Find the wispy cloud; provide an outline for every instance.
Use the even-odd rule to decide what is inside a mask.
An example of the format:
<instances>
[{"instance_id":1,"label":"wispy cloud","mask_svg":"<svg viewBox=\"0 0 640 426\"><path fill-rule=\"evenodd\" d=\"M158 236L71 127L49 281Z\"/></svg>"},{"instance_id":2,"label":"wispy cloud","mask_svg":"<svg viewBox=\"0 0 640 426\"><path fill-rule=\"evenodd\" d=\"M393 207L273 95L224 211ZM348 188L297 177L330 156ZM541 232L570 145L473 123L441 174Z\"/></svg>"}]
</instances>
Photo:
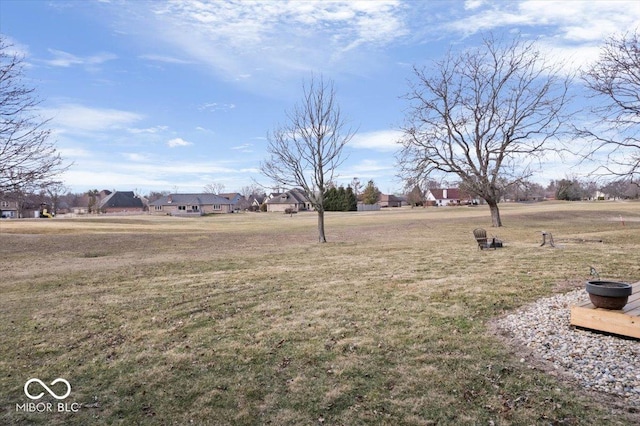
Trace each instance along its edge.
<instances>
[{"instance_id":1,"label":"wispy cloud","mask_svg":"<svg viewBox=\"0 0 640 426\"><path fill-rule=\"evenodd\" d=\"M365 132L356 134L350 142L348 146L358 149L367 149L384 152L390 152L397 151L399 148L397 141L402 137L402 132L394 130L381 130L379 131Z\"/></svg>"},{"instance_id":2,"label":"wispy cloud","mask_svg":"<svg viewBox=\"0 0 640 426\"><path fill-rule=\"evenodd\" d=\"M320 1L234 2L184 0L179 2L131 3L127 7L152 8L144 11L149 21L137 27L146 29L148 37L160 38L191 61L208 65L211 69L230 80L243 80L270 77L272 85L282 81L283 76L314 70L326 70L338 66L344 68L353 58L353 49L377 49L409 34L403 17L409 7L396 0L366 1ZM139 14L127 14L123 19L133 16Z\"/></svg>"},{"instance_id":3,"label":"wispy cloud","mask_svg":"<svg viewBox=\"0 0 640 426\"><path fill-rule=\"evenodd\" d=\"M211 112L228 111L232 110L236 108L236 105L232 103L220 103L213 102L209 103L206 103L199 106L199 110L209 111Z\"/></svg>"},{"instance_id":4,"label":"wispy cloud","mask_svg":"<svg viewBox=\"0 0 640 426\"><path fill-rule=\"evenodd\" d=\"M347 164L340 168L339 172L338 181L343 184L349 184L352 178L357 177L364 185L369 180L377 180L383 177L388 178L391 174L392 176L395 169L394 162L368 158L369 159L363 159L353 164Z\"/></svg>"},{"instance_id":5,"label":"wispy cloud","mask_svg":"<svg viewBox=\"0 0 640 426\"><path fill-rule=\"evenodd\" d=\"M469 1L465 3L465 8L469 13L444 23L443 26L451 30L472 33L500 28L507 26L540 26L553 30L553 36L558 35L568 40L600 40L605 36L624 28L635 28L640 10L640 5L634 1L609 1L575 0L570 2L560 1L521 0L508 2L496 1Z\"/></svg>"},{"instance_id":6,"label":"wispy cloud","mask_svg":"<svg viewBox=\"0 0 640 426\"><path fill-rule=\"evenodd\" d=\"M115 54L103 52L93 55L83 57L59 50L49 49L49 52L53 55L53 59L43 60L43 62L51 66L60 67L70 67L76 65L88 66L93 67L117 58Z\"/></svg>"},{"instance_id":7,"label":"wispy cloud","mask_svg":"<svg viewBox=\"0 0 640 426\"><path fill-rule=\"evenodd\" d=\"M129 132L135 134L155 134L167 131L168 130L168 126L153 126L155 127L143 128L132 128L128 129Z\"/></svg>"},{"instance_id":8,"label":"wispy cloud","mask_svg":"<svg viewBox=\"0 0 640 426\"><path fill-rule=\"evenodd\" d=\"M52 118L52 125L58 128L59 131L66 132L75 132L102 131L125 128L143 119L143 115L132 112L114 109L102 108L95 108L77 104L62 104L54 108L43 109L41 112L44 116Z\"/></svg>"},{"instance_id":9,"label":"wispy cloud","mask_svg":"<svg viewBox=\"0 0 640 426\"><path fill-rule=\"evenodd\" d=\"M254 152L252 148L254 146L251 144L247 143L238 146L234 146L230 148L233 150L235 150L244 153L252 153Z\"/></svg>"},{"instance_id":10,"label":"wispy cloud","mask_svg":"<svg viewBox=\"0 0 640 426\"><path fill-rule=\"evenodd\" d=\"M470 1L465 3L466 13L459 15L436 26L437 30L446 33L454 32L468 36L482 32L496 31L504 29L525 34L537 34L543 48L548 51L551 57L565 62L569 52L571 64L567 64L575 69L596 59L597 48L607 37L629 29L635 29L640 19L640 3L632 1L605 1L577 0L569 2L559 1L524 0L505 2Z\"/></svg>"},{"instance_id":11,"label":"wispy cloud","mask_svg":"<svg viewBox=\"0 0 640 426\"><path fill-rule=\"evenodd\" d=\"M194 62L182 59L171 56L155 54L146 54L144 55L140 55L139 58L142 59L156 62L160 62L174 64L190 64Z\"/></svg>"},{"instance_id":12,"label":"wispy cloud","mask_svg":"<svg viewBox=\"0 0 640 426\"><path fill-rule=\"evenodd\" d=\"M393 164L379 161L379 160L364 159L357 164L356 164L351 167L352 172L356 175L369 174L378 173L376 172L386 171L393 168Z\"/></svg>"},{"instance_id":13,"label":"wispy cloud","mask_svg":"<svg viewBox=\"0 0 640 426\"><path fill-rule=\"evenodd\" d=\"M151 161L152 157L151 155L142 153L128 152L123 152L125 153L121 153L121 154L126 160L134 162L146 162Z\"/></svg>"},{"instance_id":14,"label":"wispy cloud","mask_svg":"<svg viewBox=\"0 0 640 426\"><path fill-rule=\"evenodd\" d=\"M167 142L167 146L170 148L182 147L187 146L193 145L193 143L187 141L181 138L175 138L168 141Z\"/></svg>"},{"instance_id":15,"label":"wispy cloud","mask_svg":"<svg viewBox=\"0 0 640 426\"><path fill-rule=\"evenodd\" d=\"M131 188L136 187L146 190L170 190L177 186L182 191L201 191L203 186L213 180L223 182L229 182L230 188L234 185L240 186L246 183L241 179L247 179L246 184L251 182L246 176L259 172L256 169L239 164L231 164L226 162L198 161L183 162L172 160L164 160L142 153L120 153L127 161L117 162L111 161L110 156L100 155L96 152L91 158L72 166L63 176L66 184L76 188L95 188L102 189L106 184L110 188Z\"/></svg>"}]
</instances>

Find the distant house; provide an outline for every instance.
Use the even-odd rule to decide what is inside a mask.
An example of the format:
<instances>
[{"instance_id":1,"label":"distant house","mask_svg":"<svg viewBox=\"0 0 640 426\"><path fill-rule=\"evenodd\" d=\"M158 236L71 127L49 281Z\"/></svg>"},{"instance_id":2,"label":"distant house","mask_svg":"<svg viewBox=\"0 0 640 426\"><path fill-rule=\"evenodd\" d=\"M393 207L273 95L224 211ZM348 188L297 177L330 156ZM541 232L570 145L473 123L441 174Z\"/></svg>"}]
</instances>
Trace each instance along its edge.
<instances>
[{"instance_id":1,"label":"distant house","mask_svg":"<svg viewBox=\"0 0 640 426\"><path fill-rule=\"evenodd\" d=\"M234 211L243 211L249 209L251 205L250 201L245 198L242 194L238 193L221 193L220 196L228 199L231 203Z\"/></svg>"},{"instance_id":2,"label":"distant house","mask_svg":"<svg viewBox=\"0 0 640 426\"><path fill-rule=\"evenodd\" d=\"M102 213L140 213L144 211L145 207L143 201L135 195L133 191L116 191L107 195L99 201L98 210Z\"/></svg>"},{"instance_id":3,"label":"distant house","mask_svg":"<svg viewBox=\"0 0 640 426\"><path fill-rule=\"evenodd\" d=\"M85 193L76 200L74 207L70 210L75 214L80 214L95 213L99 211L99 207L102 199L103 200L112 194L112 191L106 190L106 189L92 195L89 195L89 193Z\"/></svg>"},{"instance_id":4,"label":"distant house","mask_svg":"<svg viewBox=\"0 0 640 426\"><path fill-rule=\"evenodd\" d=\"M13 201L2 199L0 199L0 218L19 218L19 207L17 201Z\"/></svg>"},{"instance_id":5,"label":"distant house","mask_svg":"<svg viewBox=\"0 0 640 426\"><path fill-rule=\"evenodd\" d=\"M379 198L378 203L381 207L385 208L386 207L401 207L402 205L403 200L401 198L394 195L388 194L381 194Z\"/></svg>"},{"instance_id":6,"label":"distant house","mask_svg":"<svg viewBox=\"0 0 640 426\"><path fill-rule=\"evenodd\" d=\"M201 193L197 194L171 194L149 203L149 213L156 214L179 216L197 216L215 213L230 213L234 211L233 203L227 198L218 195L207 193Z\"/></svg>"},{"instance_id":7,"label":"distant house","mask_svg":"<svg viewBox=\"0 0 640 426\"><path fill-rule=\"evenodd\" d=\"M472 204L478 204L478 200L467 194L457 188L446 188L442 189L431 189L427 191L426 198L428 205L445 206L463 205Z\"/></svg>"},{"instance_id":8,"label":"distant house","mask_svg":"<svg viewBox=\"0 0 640 426\"><path fill-rule=\"evenodd\" d=\"M269 212L285 212L288 208L296 212L306 210L311 210L311 204L302 189L295 188L282 194L271 194L269 199L266 200L267 210Z\"/></svg>"},{"instance_id":9,"label":"distant house","mask_svg":"<svg viewBox=\"0 0 640 426\"><path fill-rule=\"evenodd\" d=\"M267 200L267 196L265 195L260 195L254 194L250 196L248 200L250 205L249 209L251 210L258 211L260 210L262 204Z\"/></svg>"},{"instance_id":10,"label":"distant house","mask_svg":"<svg viewBox=\"0 0 640 426\"><path fill-rule=\"evenodd\" d=\"M56 215L71 213L71 209L68 202L64 201L58 201L56 205L55 206L55 211Z\"/></svg>"}]
</instances>

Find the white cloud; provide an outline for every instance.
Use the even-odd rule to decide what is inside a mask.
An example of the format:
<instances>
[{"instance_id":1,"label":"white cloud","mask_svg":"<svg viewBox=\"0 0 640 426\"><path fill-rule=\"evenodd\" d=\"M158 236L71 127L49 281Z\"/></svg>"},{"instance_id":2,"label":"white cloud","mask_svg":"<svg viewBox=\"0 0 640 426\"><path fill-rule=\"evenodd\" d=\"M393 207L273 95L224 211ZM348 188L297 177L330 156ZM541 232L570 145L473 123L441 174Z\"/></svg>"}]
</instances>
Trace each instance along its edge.
<instances>
[{"instance_id":1,"label":"white cloud","mask_svg":"<svg viewBox=\"0 0 640 426\"><path fill-rule=\"evenodd\" d=\"M351 174L357 175L368 174L372 174L377 173L383 171L387 171L393 168L393 162L382 162L378 160L365 159L356 164L351 167L352 172Z\"/></svg>"},{"instance_id":2,"label":"white cloud","mask_svg":"<svg viewBox=\"0 0 640 426\"><path fill-rule=\"evenodd\" d=\"M83 105L75 104L63 104L53 108L43 109L41 111L44 116L52 118L52 126L58 127L57 131L66 132L105 131L115 129L122 129L138 121L142 120L144 116L132 112L113 109L88 107Z\"/></svg>"},{"instance_id":3,"label":"white cloud","mask_svg":"<svg viewBox=\"0 0 640 426\"><path fill-rule=\"evenodd\" d=\"M142 175L135 172L127 173L110 171L108 167L101 169L80 169L73 167L67 171L63 175L66 185L83 190L91 188L102 189L106 187L127 190L142 186L157 189L166 189L171 188L171 184L166 178ZM99 174L96 170L100 170Z\"/></svg>"},{"instance_id":4,"label":"white cloud","mask_svg":"<svg viewBox=\"0 0 640 426\"><path fill-rule=\"evenodd\" d=\"M226 104L222 104L214 102L210 102L212 103L207 103L203 104L198 108L201 110L206 110L212 112L224 111L228 111L232 110L236 108L236 105L232 103Z\"/></svg>"},{"instance_id":5,"label":"white cloud","mask_svg":"<svg viewBox=\"0 0 640 426\"><path fill-rule=\"evenodd\" d=\"M253 144L246 143L238 146L234 146L230 148L233 150L235 150L244 153L250 153L254 152L252 148L253 146Z\"/></svg>"},{"instance_id":6,"label":"white cloud","mask_svg":"<svg viewBox=\"0 0 640 426\"><path fill-rule=\"evenodd\" d=\"M147 30L147 37L157 40L161 38L183 56L194 62L206 64L229 80L242 80L278 76L271 79L271 84L281 82L293 73L324 70L339 66L343 68L352 60L353 49L367 48L375 49L407 36L409 32L403 17L409 8L397 0L363 1L343 1L213 2L204 2L193 0L185 0L178 2L131 3L129 7L153 8L142 12L150 19L142 25L136 22L136 28ZM141 15L137 13L127 13L124 19ZM151 58L162 58L157 55L144 55ZM352 69L358 69L354 61Z\"/></svg>"},{"instance_id":7,"label":"white cloud","mask_svg":"<svg viewBox=\"0 0 640 426\"><path fill-rule=\"evenodd\" d=\"M179 138L175 138L168 141L167 142L167 146L171 148L187 146L193 145L192 143L184 140L185 139Z\"/></svg>"},{"instance_id":8,"label":"white cloud","mask_svg":"<svg viewBox=\"0 0 640 426\"><path fill-rule=\"evenodd\" d=\"M134 162L146 162L151 161L152 157L151 156L147 154L137 153L130 153L124 152L120 154L126 159L126 160Z\"/></svg>"},{"instance_id":9,"label":"white cloud","mask_svg":"<svg viewBox=\"0 0 640 426\"><path fill-rule=\"evenodd\" d=\"M176 64L190 64L194 62L170 56L155 54L146 54L138 57L145 60L167 63Z\"/></svg>"},{"instance_id":10,"label":"white cloud","mask_svg":"<svg viewBox=\"0 0 640 426\"><path fill-rule=\"evenodd\" d=\"M94 66L118 58L115 54L104 52L89 56L83 57L77 56L70 53L54 49L49 49L49 52L55 57L52 59L42 61L49 65L59 67L70 67L74 65L79 65Z\"/></svg>"},{"instance_id":11,"label":"white cloud","mask_svg":"<svg viewBox=\"0 0 640 426\"><path fill-rule=\"evenodd\" d=\"M451 15L449 20L443 19L431 28L439 34L462 34L465 38L479 33L506 30L512 33L520 33L527 39L537 38L542 51L550 59L560 63L567 72L573 72L597 59L599 47L607 37L636 29L640 20L640 1L596 1L592 0L554 1L527 0L503 2L495 2L469 0L465 4L465 11L456 16Z\"/></svg>"},{"instance_id":12,"label":"white cloud","mask_svg":"<svg viewBox=\"0 0 640 426\"><path fill-rule=\"evenodd\" d=\"M163 132L168 130L168 126L153 126L155 127L143 128L132 128L128 129L129 132L135 134L154 134Z\"/></svg>"},{"instance_id":13,"label":"white cloud","mask_svg":"<svg viewBox=\"0 0 640 426\"><path fill-rule=\"evenodd\" d=\"M476 9L480 7L484 4L484 1L482 0L467 0L466 2L465 0L464 8L468 10L472 10Z\"/></svg>"},{"instance_id":14,"label":"white cloud","mask_svg":"<svg viewBox=\"0 0 640 426\"><path fill-rule=\"evenodd\" d=\"M402 132L395 130L383 130L377 131L357 133L350 142L348 146L359 149L369 149L384 152L390 152L397 151L399 148L397 141L402 137Z\"/></svg>"},{"instance_id":15,"label":"white cloud","mask_svg":"<svg viewBox=\"0 0 640 426\"><path fill-rule=\"evenodd\" d=\"M90 157L77 162L67 171L62 176L66 184L77 190L112 188L124 190L128 189L139 188L144 191L153 190L173 190L176 186L181 191L201 191L203 186L212 180L230 182L230 190L238 189L244 185L252 184L251 176L260 172L256 169L242 164L208 161L194 162L190 161L184 162L169 160L164 161L144 154L126 153L121 153L124 161L113 162L108 155L95 152ZM202 176L209 176L208 181Z\"/></svg>"},{"instance_id":16,"label":"white cloud","mask_svg":"<svg viewBox=\"0 0 640 426\"><path fill-rule=\"evenodd\" d=\"M375 159L367 158L359 161L353 164L343 166L339 171L337 181L342 184L348 185L354 177L357 177L364 186L368 180L372 180L383 190L389 192L395 185L396 178L395 177L395 162L392 158L387 160L381 159Z\"/></svg>"}]
</instances>

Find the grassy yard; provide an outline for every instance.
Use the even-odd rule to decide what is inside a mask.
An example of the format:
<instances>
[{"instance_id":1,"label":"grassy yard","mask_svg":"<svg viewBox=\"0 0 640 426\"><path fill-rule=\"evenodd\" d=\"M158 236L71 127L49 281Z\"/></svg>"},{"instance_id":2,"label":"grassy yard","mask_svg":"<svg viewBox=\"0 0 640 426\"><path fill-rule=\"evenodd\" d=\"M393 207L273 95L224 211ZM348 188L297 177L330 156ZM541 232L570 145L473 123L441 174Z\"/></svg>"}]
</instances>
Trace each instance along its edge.
<instances>
[{"instance_id":1,"label":"grassy yard","mask_svg":"<svg viewBox=\"0 0 640 426\"><path fill-rule=\"evenodd\" d=\"M520 353L491 332L491 320L539 298L582 286L593 264L605 278L640 281L640 203L549 203L501 206L505 227L492 230L487 207L393 209L389 211L327 214L327 244L316 244L316 217L312 212L293 215L252 213L193 218L152 217L148 216L71 219L0 221L0 424L49 424L342 425L373 424L405 425L514 425L571 424L579 425L638 424L640 407L622 408L625 401L585 392L573 383L520 360ZM68 380L72 388L63 413L49 393L36 402L28 399L22 389L29 378L39 378L48 385L58 377ZM506 241L505 249L479 252L471 232L479 226ZM29 413L17 406L31 402L52 403L52 411ZM552 232L558 248L540 247L542 230ZM30 385L31 395L45 390L37 384ZM58 383L50 388L60 395L66 388Z\"/></svg>"}]
</instances>

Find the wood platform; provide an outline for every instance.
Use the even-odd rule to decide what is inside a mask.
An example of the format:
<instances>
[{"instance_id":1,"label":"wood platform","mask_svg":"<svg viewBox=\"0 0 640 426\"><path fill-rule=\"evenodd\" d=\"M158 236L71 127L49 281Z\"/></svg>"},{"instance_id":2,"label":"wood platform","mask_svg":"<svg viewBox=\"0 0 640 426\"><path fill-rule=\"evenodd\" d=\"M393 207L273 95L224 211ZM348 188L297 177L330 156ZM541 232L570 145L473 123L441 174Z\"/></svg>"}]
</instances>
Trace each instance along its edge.
<instances>
[{"instance_id":1,"label":"wood platform","mask_svg":"<svg viewBox=\"0 0 640 426\"><path fill-rule=\"evenodd\" d=\"M577 306L571 306L570 324L576 326L640 339L640 282L633 284L632 295L629 297L628 302L622 310L610 310L594 307L589 300L588 296L585 291L585 302Z\"/></svg>"}]
</instances>

